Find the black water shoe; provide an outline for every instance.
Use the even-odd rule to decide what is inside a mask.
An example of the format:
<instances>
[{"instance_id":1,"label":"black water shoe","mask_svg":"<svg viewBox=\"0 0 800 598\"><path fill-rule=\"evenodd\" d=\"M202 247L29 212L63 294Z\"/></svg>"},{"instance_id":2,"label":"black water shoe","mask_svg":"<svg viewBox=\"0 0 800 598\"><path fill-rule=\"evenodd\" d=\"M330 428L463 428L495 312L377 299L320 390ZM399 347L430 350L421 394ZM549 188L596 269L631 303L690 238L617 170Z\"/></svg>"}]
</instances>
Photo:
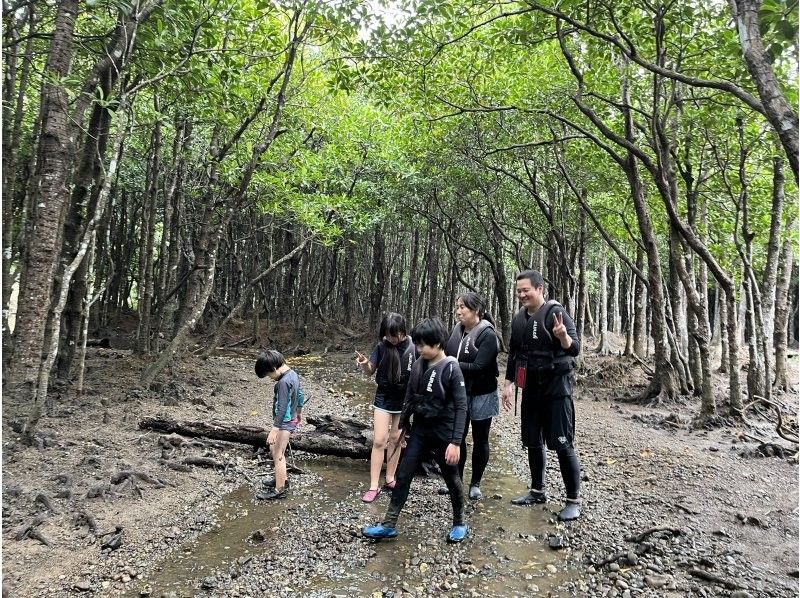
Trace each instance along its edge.
<instances>
[{"instance_id":1,"label":"black water shoe","mask_svg":"<svg viewBox=\"0 0 800 598\"><path fill-rule=\"evenodd\" d=\"M287 497L287 488L285 487L279 490L274 488L272 489L266 489L261 491L256 494L256 498L260 500L275 500L282 499Z\"/></svg>"},{"instance_id":2,"label":"black water shoe","mask_svg":"<svg viewBox=\"0 0 800 598\"><path fill-rule=\"evenodd\" d=\"M542 504L546 502L546 495L542 492L537 492L530 489L526 494L511 500L511 504L522 506L536 504Z\"/></svg>"},{"instance_id":3,"label":"black water shoe","mask_svg":"<svg viewBox=\"0 0 800 598\"><path fill-rule=\"evenodd\" d=\"M268 478L265 478L262 482L262 487L267 489L276 487L276 480L273 476ZM290 483L288 478L287 478L285 487L288 488Z\"/></svg>"},{"instance_id":4,"label":"black water shoe","mask_svg":"<svg viewBox=\"0 0 800 598\"><path fill-rule=\"evenodd\" d=\"M444 486L440 486L437 492L440 495L449 495L450 492L446 485L442 485Z\"/></svg>"}]
</instances>

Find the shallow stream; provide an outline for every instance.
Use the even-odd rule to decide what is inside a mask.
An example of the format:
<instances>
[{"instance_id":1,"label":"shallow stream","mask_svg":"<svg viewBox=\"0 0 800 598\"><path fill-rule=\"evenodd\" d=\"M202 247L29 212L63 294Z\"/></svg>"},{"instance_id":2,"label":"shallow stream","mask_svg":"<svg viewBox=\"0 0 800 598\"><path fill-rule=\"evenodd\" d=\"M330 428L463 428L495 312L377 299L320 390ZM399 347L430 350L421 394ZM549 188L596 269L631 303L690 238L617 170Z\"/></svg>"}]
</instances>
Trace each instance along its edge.
<instances>
[{"instance_id":1,"label":"shallow stream","mask_svg":"<svg viewBox=\"0 0 800 598\"><path fill-rule=\"evenodd\" d=\"M348 459L295 456L288 458L309 474L294 477L297 486L284 501L254 502L255 488L249 483L226 495L216 513L216 525L165 559L150 576L139 581L138 588L147 585L155 597L173 592L178 596L204 595L205 591L197 589L207 577L224 574L254 558L269 553L281 519L302 513L302 522L323 519L323 511L337 508L353 514L352 531L356 534L368 510L372 521L380 521L389 501L389 493L385 492L372 505L360 502L360 493L366 488L368 463ZM466 514L471 530L460 559L462 570L467 567L471 575L454 582L452 589L462 593L476 591L482 595L525 596L548 592L574 576L565 567L566 552L550 550L547 537L558 532L552 521L558 505L515 507L508 502L524 490L524 483L514 474L501 450L495 450L482 484L483 500L468 503ZM426 508L436 513L436 517L419 517L405 509L398 524L399 539L376 543L364 566L353 566L345 557L336 562L318 562L306 573L311 576L301 593L316 596L357 596L380 595L382 588L420 590L428 587L426 559L417 557L422 552L431 555L430 545L442 546L441 551L434 549L433 554L449 560L449 546L442 541L450 525L449 498L435 493L441 481L437 478L416 477L410 494L424 495ZM363 378L349 375L344 378L330 379L329 390L341 395L349 402L354 417L370 418L374 383ZM255 543L249 539L255 530L261 530L265 537L263 542ZM297 365L302 374L307 376L310 364ZM311 492L306 491L309 479L313 480Z\"/></svg>"}]
</instances>

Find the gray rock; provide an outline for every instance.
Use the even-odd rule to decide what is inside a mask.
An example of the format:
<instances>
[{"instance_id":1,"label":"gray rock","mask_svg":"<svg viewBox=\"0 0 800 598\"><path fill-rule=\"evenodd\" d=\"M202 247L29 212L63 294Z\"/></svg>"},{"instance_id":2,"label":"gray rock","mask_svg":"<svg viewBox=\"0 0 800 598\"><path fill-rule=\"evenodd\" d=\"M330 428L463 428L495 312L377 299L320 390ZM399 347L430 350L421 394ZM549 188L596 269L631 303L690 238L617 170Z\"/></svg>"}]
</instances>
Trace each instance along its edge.
<instances>
[{"instance_id":1,"label":"gray rock","mask_svg":"<svg viewBox=\"0 0 800 598\"><path fill-rule=\"evenodd\" d=\"M550 536L549 541L549 547L554 550L564 549L565 545L563 537L560 535L553 535L555 536Z\"/></svg>"}]
</instances>

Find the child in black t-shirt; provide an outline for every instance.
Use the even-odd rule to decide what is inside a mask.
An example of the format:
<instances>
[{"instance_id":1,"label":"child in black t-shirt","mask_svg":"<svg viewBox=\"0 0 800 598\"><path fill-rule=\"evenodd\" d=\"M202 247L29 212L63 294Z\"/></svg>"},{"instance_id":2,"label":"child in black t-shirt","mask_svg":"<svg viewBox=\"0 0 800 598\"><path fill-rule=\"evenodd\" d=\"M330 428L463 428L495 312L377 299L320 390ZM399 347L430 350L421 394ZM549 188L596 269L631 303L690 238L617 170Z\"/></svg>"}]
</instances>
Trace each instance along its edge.
<instances>
[{"instance_id":1,"label":"child in black t-shirt","mask_svg":"<svg viewBox=\"0 0 800 598\"><path fill-rule=\"evenodd\" d=\"M393 538L397 536L396 522L406 501L413 476L421 461L432 451L450 493L453 516L453 525L447 537L449 542L460 542L467 536L468 528L464 520L464 495L458 465L467 412L467 401L463 376L456 359L445 356L443 348L447 338L444 326L438 318L421 320L411 333L420 356L414 363L408 386L396 442L401 443L402 434L409 429L409 420L413 419L405 450L405 455L398 469L396 486L382 524L364 527L361 534L372 539Z\"/></svg>"}]
</instances>

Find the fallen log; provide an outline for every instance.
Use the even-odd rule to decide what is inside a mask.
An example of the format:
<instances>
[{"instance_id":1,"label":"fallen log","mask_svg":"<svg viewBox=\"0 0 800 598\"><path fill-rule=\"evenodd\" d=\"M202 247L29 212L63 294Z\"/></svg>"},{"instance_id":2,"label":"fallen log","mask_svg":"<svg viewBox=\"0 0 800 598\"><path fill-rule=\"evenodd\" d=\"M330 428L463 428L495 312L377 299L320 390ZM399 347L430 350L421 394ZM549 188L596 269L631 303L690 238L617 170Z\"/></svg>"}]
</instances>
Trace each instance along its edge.
<instances>
[{"instance_id":1,"label":"fallen log","mask_svg":"<svg viewBox=\"0 0 800 598\"><path fill-rule=\"evenodd\" d=\"M310 417L305 420L316 428L312 431L297 431L291 437L292 449L311 453L358 459L367 459L371 456L372 442L372 431L371 426L361 421L327 415L319 417ZM177 421L165 418L143 418L139 424L139 428L171 434L175 433L188 437L202 437L262 447L266 445L268 430L262 427L218 421Z\"/></svg>"}]
</instances>

